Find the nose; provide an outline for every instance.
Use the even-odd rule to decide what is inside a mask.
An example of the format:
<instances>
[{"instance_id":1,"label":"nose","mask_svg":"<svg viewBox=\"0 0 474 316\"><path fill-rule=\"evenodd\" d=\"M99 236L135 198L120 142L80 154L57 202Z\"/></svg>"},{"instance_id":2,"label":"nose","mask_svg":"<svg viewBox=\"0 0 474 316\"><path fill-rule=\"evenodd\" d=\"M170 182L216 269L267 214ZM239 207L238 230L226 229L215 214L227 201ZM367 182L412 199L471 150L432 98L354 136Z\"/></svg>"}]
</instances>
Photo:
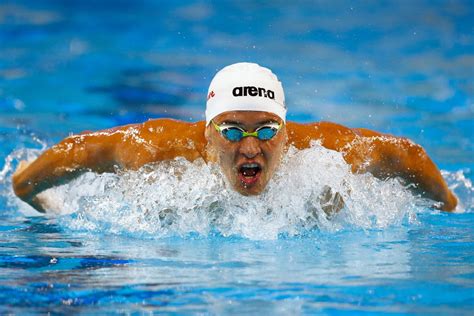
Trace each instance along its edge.
<instances>
[{"instance_id":1,"label":"nose","mask_svg":"<svg viewBox=\"0 0 474 316\"><path fill-rule=\"evenodd\" d=\"M253 158L262 153L262 152L259 141L256 137L250 137L245 137L241 140L240 145L239 152L247 158Z\"/></svg>"}]
</instances>

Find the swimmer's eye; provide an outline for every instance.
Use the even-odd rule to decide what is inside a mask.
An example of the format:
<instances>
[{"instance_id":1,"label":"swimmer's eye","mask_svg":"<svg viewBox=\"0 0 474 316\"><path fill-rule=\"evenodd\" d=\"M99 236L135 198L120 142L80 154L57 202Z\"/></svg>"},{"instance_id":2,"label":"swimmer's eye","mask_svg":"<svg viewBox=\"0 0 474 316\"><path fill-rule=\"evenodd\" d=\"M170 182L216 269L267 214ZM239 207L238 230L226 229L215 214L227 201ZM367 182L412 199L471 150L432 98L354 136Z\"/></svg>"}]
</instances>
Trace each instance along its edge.
<instances>
[{"instance_id":1,"label":"swimmer's eye","mask_svg":"<svg viewBox=\"0 0 474 316\"><path fill-rule=\"evenodd\" d=\"M220 130L221 134L227 139L233 142L237 142L241 140L246 132L241 128L236 126L222 126Z\"/></svg>"},{"instance_id":2,"label":"swimmer's eye","mask_svg":"<svg viewBox=\"0 0 474 316\"><path fill-rule=\"evenodd\" d=\"M277 133L281 127L281 124L274 123L270 123L262 126L258 128L255 132L257 133L257 137L261 140L268 140L273 138Z\"/></svg>"},{"instance_id":3,"label":"swimmer's eye","mask_svg":"<svg viewBox=\"0 0 474 316\"><path fill-rule=\"evenodd\" d=\"M247 132L240 127L233 125L225 124L218 126L213 120L212 123L215 128L222 136L228 140L234 142L239 142L242 138L250 136L256 137L260 140L269 140L273 138L278 132L282 125L277 123L269 123L259 127L253 132Z\"/></svg>"}]
</instances>

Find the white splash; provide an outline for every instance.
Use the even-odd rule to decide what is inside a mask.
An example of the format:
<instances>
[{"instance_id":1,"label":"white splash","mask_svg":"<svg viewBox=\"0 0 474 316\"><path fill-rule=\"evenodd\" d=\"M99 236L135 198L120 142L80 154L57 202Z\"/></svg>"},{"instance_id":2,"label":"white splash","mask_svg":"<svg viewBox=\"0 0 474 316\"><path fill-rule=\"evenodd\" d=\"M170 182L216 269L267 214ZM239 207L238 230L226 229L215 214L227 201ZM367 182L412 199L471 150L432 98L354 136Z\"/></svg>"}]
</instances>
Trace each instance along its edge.
<instances>
[{"instance_id":1,"label":"white splash","mask_svg":"<svg viewBox=\"0 0 474 316\"><path fill-rule=\"evenodd\" d=\"M474 208L474 187L471 180L468 178L472 178L472 171L469 169L466 169L453 172L442 171L442 175L446 180L450 189L455 193L458 198L458 205L456 209L457 212L471 212Z\"/></svg>"},{"instance_id":2,"label":"white splash","mask_svg":"<svg viewBox=\"0 0 474 316\"><path fill-rule=\"evenodd\" d=\"M252 239L274 239L282 235L294 236L304 234L315 228L326 230L382 228L414 221L416 212L432 203L415 197L395 179L383 181L368 174L353 174L340 153L329 150L315 143L311 148L299 151L292 148L286 155L282 164L262 195L250 197L242 196L231 189L217 165L206 165L202 160L191 163L181 158L146 166L136 171L119 171L115 174L104 174L86 173L68 184L42 192L42 197L48 199L51 212L62 216L57 220L67 229L118 234L129 234L137 237L156 238L194 234L205 236L216 233L226 236L232 235ZM336 192L343 201L340 212L327 216L327 205L336 204ZM10 200L20 201L9 192Z\"/></svg>"}]
</instances>

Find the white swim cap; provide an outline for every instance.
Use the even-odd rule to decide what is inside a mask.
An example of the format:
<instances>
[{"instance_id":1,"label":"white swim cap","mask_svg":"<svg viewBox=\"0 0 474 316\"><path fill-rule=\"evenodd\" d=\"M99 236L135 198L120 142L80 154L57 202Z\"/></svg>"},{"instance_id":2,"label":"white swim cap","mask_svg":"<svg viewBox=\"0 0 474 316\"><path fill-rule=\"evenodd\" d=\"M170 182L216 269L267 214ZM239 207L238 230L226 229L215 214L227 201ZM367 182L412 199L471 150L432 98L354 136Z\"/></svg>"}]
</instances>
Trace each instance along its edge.
<instances>
[{"instance_id":1,"label":"white swim cap","mask_svg":"<svg viewBox=\"0 0 474 316\"><path fill-rule=\"evenodd\" d=\"M271 70L254 63L247 63L243 62L233 64L224 68L217 73L212 80L209 87L206 108L206 125L208 125L213 118L222 113L230 111L263 111L273 113L281 118L285 123L286 117L286 111L284 91L281 83L276 76Z\"/></svg>"}]
</instances>

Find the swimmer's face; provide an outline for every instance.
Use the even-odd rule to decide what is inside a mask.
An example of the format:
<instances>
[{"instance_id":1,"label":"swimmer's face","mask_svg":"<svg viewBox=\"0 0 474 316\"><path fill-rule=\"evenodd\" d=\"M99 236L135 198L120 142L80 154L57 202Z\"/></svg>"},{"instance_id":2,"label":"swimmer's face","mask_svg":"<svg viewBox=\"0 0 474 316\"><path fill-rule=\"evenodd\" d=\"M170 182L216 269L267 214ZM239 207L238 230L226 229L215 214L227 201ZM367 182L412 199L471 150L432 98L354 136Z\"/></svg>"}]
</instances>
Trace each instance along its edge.
<instances>
[{"instance_id":1,"label":"swimmer's face","mask_svg":"<svg viewBox=\"0 0 474 316\"><path fill-rule=\"evenodd\" d=\"M235 190L244 195L257 195L262 192L273 175L279 164L284 151L287 139L286 128L284 124L274 137L268 140L261 140L256 137L249 136L243 138L237 142L233 142L225 138L216 130L211 122L206 129L206 136L208 143L208 150L210 155L210 159L218 162L223 172ZM276 123L281 124L282 120L276 115L268 112L252 111L234 111L222 113L212 120L218 125L225 124L230 124L237 125L248 132L253 132L258 128L268 123Z\"/></svg>"}]
</instances>

